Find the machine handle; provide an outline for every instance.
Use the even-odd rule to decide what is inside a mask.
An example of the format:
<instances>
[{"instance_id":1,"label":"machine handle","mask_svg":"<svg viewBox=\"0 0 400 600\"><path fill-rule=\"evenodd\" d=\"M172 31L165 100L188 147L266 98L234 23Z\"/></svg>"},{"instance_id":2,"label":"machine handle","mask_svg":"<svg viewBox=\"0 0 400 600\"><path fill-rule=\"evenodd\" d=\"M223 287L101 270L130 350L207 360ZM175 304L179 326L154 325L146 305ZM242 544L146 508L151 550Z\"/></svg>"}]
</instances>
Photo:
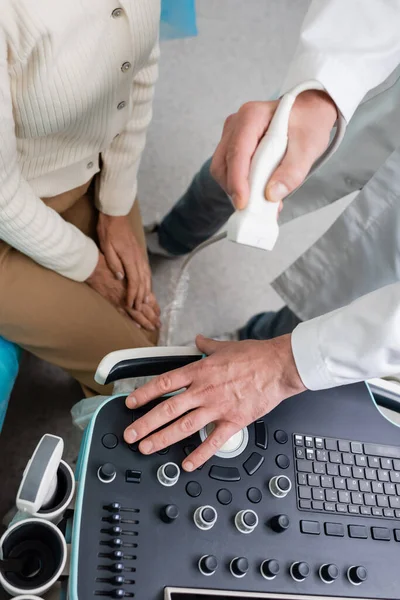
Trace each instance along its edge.
<instances>
[{"instance_id":1,"label":"machine handle","mask_svg":"<svg viewBox=\"0 0 400 600\"><path fill-rule=\"evenodd\" d=\"M230 240L238 243L266 250L273 250L279 234L279 228L277 224L279 203L267 201L265 197L265 188L270 178L282 160L286 152L288 140L288 131L290 112L298 94L309 89L324 90L323 86L318 81L310 81L298 86L283 96L273 116L268 129L258 146L252 160L249 176L250 195L247 208L235 211L228 221L227 235Z\"/></svg>"},{"instance_id":2,"label":"machine handle","mask_svg":"<svg viewBox=\"0 0 400 600\"><path fill-rule=\"evenodd\" d=\"M130 349L112 352L103 358L98 367L95 376L95 381L101 385L105 385L121 379L158 375L166 372L189 364L202 358L202 353L195 347L154 347L152 348L146 348Z\"/></svg>"}]
</instances>

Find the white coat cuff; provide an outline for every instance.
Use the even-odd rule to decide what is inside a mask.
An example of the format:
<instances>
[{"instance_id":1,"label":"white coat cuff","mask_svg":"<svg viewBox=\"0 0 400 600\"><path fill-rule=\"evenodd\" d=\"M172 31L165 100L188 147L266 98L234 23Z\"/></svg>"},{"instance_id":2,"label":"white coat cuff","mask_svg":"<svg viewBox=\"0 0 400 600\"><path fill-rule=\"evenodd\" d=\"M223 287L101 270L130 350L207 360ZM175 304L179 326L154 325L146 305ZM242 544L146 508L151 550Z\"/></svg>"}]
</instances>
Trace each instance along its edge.
<instances>
[{"instance_id":1,"label":"white coat cuff","mask_svg":"<svg viewBox=\"0 0 400 600\"><path fill-rule=\"evenodd\" d=\"M310 390L316 390L327 389L337 386L337 382L331 377L320 348L319 335L320 318L316 318L309 321L299 324L292 333L291 338L292 351L298 372L305 387Z\"/></svg>"}]
</instances>

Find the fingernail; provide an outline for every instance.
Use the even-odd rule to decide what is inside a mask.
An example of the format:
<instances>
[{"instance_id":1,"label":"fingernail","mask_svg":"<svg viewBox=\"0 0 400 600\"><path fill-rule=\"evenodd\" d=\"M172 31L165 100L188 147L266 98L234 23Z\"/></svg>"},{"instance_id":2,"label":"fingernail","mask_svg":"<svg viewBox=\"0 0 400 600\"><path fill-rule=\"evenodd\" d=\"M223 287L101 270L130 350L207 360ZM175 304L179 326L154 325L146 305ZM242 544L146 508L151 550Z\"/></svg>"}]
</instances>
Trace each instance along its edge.
<instances>
[{"instance_id":1,"label":"fingernail","mask_svg":"<svg viewBox=\"0 0 400 600\"><path fill-rule=\"evenodd\" d=\"M136 440L137 436L137 432L136 431L132 429L128 429L125 434L125 438L128 443L132 443Z\"/></svg>"},{"instance_id":2,"label":"fingernail","mask_svg":"<svg viewBox=\"0 0 400 600\"><path fill-rule=\"evenodd\" d=\"M115 275L118 280L120 280L120 281L124 279L124 274L121 272L117 272Z\"/></svg>"},{"instance_id":3,"label":"fingernail","mask_svg":"<svg viewBox=\"0 0 400 600\"><path fill-rule=\"evenodd\" d=\"M128 397L126 401L126 404L128 408L133 408L137 405L137 401L136 398L132 397Z\"/></svg>"},{"instance_id":4,"label":"fingernail","mask_svg":"<svg viewBox=\"0 0 400 600\"><path fill-rule=\"evenodd\" d=\"M137 327L137 328L141 329L141 325L140 324L135 322L135 324Z\"/></svg>"},{"instance_id":5,"label":"fingernail","mask_svg":"<svg viewBox=\"0 0 400 600\"><path fill-rule=\"evenodd\" d=\"M267 186L266 195L268 200L274 202L278 202L285 198L289 193L287 186L280 182L276 182Z\"/></svg>"},{"instance_id":6,"label":"fingernail","mask_svg":"<svg viewBox=\"0 0 400 600\"><path fill-rule=\"evenodd\" d=\"M155 326L151 325L150 324L149 328L151 331L155 331L156 330Z\"/></svg>"},{"instance_id":7,"label":"fingernail","mask_svg":"<svg viewBox=\"0 0 400 600\"><path fill-rule=\"evenodd\" d=\"M146 454L151 452L151 451L153 448L153 444L151 441L147 440L146 440L141 443L139 448L141 452Z\"/></svg>"},{"instance_id":8,"label":"fingernail","mask_svg":"<svg viewBox=\"0 0 400 600\"><path fill-rule=\"evenodd\" d=\"M189 461L185 461L183 465L183 466L185 470L190 472L193 471L193 463Z\"/></svg>"},{"instance_id":9,"label":"fingernail","mask_svg":"<svg viewBox=\"0 0 400 600\"><path fill-rule=\"evenodd\" d=\"M145 303L148 304L150 300L150 296L146 296L144 300Z\"/></svg>"}]
</instances>

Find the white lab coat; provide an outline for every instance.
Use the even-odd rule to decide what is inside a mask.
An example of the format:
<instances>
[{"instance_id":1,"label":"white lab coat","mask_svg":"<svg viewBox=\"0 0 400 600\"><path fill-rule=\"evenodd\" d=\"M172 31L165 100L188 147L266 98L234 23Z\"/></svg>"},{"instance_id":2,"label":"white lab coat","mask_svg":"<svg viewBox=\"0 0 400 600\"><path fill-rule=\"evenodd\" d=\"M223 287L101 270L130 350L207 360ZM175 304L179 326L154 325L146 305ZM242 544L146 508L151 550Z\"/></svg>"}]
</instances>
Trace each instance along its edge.
<instances>
[{"instance_id":1,"label":"white lab coat","mask_svg":"<svg viewBox=\"0 0 400 600\"><path fill-rule=\"evenodd\" d=\"M400 70L400 0L314 0L303 24L296 53L283 87L283 92L304 81L315 79L322 83L335 102L348 127L343 143L331 160L311 177L287 202L281 220L293 218L332 202L357 189L363 189L322 238L272 284L276 290L300 318L308 320L297 327L292 334L292 346L296 363L303 382L310 389L323 389L367 379L397 374L400 370Z\"/></svg>"}]
</instances>

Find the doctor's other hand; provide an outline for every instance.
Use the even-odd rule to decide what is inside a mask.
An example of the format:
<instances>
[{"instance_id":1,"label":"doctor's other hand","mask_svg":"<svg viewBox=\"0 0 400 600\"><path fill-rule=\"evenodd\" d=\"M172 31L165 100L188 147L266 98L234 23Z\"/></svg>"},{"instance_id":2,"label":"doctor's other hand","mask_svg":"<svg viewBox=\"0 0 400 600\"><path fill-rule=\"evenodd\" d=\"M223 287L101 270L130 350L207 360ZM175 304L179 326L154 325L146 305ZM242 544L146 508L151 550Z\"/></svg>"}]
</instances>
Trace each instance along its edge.
<instances>
[{"instance_id":1,"label":"doctor's other hand","mask_svg":"<svg viewBox=\"0 0 400 600\"><path fill-rule=\"evenodd\" d=\"M187 471L193 471L214 455L230 437L247 425L269 412L282 401L305 390L297 370L293 356L290 334L272 340L260 341L220 342L198 336L196 342L198 349L209 356L204 359L157 377L132 393L126 400L127 407L134 409L162 396L185 388L183 392L164 400L125 430L124 437L127 443L140 441L139 450L145 454L151 454L171 445L195 433L210 423L216 425L210 436L184 460L182 467Z\"/></svg>"},{"instance_id":2,"label":"doctor's other hand","mask_svg":"<svg viewBox=\"0 0 400 600\"><path fill-rule=\"evenodd\" d=\"M274 202L280 202L303 182L315 161L319 158L328 146L331 130L337 118L337 109L335 104L327 93L311 90L301 93L296 99L289 118L288 146L286 154L269 181L265 191L267 200ZM246 208L249 196L249 186L248 179L251 161L256 148L268 129L271 119L280 101L247 102L237 112L226 119L221 139L213 157L210 170L213 177L232 199L236 209Z\"/></svg>"}]
</instances>

